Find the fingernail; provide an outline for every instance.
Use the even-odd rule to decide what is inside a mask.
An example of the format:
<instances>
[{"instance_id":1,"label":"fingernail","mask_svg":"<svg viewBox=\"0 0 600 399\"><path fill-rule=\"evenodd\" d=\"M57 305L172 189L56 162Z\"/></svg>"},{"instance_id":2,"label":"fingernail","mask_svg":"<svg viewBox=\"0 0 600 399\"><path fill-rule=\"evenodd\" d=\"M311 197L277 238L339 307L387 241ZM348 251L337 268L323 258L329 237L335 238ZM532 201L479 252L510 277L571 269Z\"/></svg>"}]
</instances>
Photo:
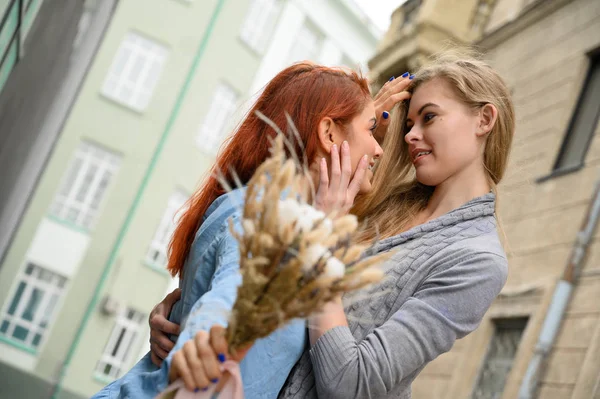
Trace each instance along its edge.
<instances>
[{"instance_id":1,"label":"fingernail","mask_svg":"<svg viewBox=\"0 0 600 399\"><path fill-rule=\"evenodd\" d=\"M411 80L415 78L415 77L414 73L413 75L410 75L409 79Z\"/></svg>"},{"instance_id":2,"label":"fingernail","mask_svg":"<svg viewBox=\"0 0 600 399\"><path fill-rule=\"evenodd\" d=\"M347 141L343 141L342 145L344 149L348 149L349 146Z\"/></svg>"},{"instance_id":3,"label":"fingernail","mask_svg":"<svg viewBox=\"0 0 600 399\"><path fill-rule=\"evenodd\" d=\"M338 145L334 144L332 146L332 151L337 151L337 146Z\"/></svg>"},{"instance_id":4,"label":"fingernail","mask_svg":"<svg viewBox=\"0 0 600 399\"><path fill-rule=\"evenodd\" d=\"M393 75L389 80L390 82L394 80L395 78Z\"/></svg>"},{"instance_id":5,"label":"fingernail","mask_svg":"<svg viewBox=\"0 0 600 399\"><path fill-rule=\"evenodd\" d=\"M404 72L406 73L402 74L402 77L405 78L409 76L409 72Z\"/></svg>"},{"instance_id":6,"label":"fingernail","mask_svg":"<svg viewBox=\"0 0 600 399\"><path fill-rule=\"evenodd\" d=\"M226 359L225 355L221 353L222 354L218 354L218 358L219 362L224 363Z\"/></svg>"},{"instance_id":7,"label":"fingernail","mask_svg":"<svg viewBox=\"0 0 600 399\"><path fill-rule=\"evenodd\" d=\"M201 389L197 388L193 391L196 393L200 391L200 390Z\"/></svg>"},{"instance_id":8,"label":"fingernail","mask_svg":"<svg viewBox=\"0 0 600 399\"><path fill-rule=\"evenodd\" d=\"M389 117L389 112L385 111L383 111L382 115L384 119L388 119Z\"/></svg>"},{"instance_id":9,"label":"fingernail","mask_svg":"<svg viewBox=\"0 0 600 399\"><path fill-rule=\"evenodd\" d=\"M368 161L368 156L366 153L363 157L364 162L365 161Z\"/></svg>"},{"instance_id":10,"label":"fingernail","mask_svg":"<svg viewBox=\"0 0 600 399\"><path fill-rule=\"evenodd\" d=\"M215 384L220 380L217 378L214 379L210 381L214 384Z\"/></svg>"},{"instance_id":11,"label":"fingernail","mask_svg":"<svg viewBox=\"0 0 600 399\"><path fill-rule=\"evenodd\" d=\"M208 387L204 387L206 388L202 388L203 393L204 392L208 390Z\"/></svg>"}]
</instances>

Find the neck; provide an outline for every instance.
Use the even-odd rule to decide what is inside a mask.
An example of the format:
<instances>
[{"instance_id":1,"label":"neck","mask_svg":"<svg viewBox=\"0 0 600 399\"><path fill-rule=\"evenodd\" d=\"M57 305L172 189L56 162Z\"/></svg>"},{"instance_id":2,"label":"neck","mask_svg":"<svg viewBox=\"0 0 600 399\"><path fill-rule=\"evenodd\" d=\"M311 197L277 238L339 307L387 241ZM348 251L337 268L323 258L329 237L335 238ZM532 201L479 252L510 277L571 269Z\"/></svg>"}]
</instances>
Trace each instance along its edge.
<instances>
[{"instance_id":1,"label":"neck","mask_svg":"<svg viewBox=\"0 0 600 399\"><path fill-rule=\"evenodd\" d=\"M420 216L425 219L424 221L432 220L445 214L476 198L489 193L491 188L483 168L478 165L473 164L447 179L436 187L426 207Z\"/></svg>"}]
</instances>

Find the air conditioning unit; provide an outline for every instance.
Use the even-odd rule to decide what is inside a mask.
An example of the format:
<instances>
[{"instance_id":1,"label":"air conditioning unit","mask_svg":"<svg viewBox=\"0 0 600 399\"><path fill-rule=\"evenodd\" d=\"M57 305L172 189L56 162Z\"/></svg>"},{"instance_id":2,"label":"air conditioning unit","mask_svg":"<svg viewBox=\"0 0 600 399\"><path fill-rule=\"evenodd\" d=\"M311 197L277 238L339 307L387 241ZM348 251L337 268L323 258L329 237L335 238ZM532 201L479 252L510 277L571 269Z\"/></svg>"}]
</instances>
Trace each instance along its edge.
<instances>
[{"instance_id":1,"label":"air conditioning unit","mask_svg":"<svg viewBox=\"0 0 600 399\"><path fill-rule=\"evenodd\" d=\"M108 294L107 296L103 298L102 303L101 301L100 309L103 315L110 316L114 315L119 312L120 308L120 304L118 300L116 298L112 297Z\"/></svg>"}]
</instances>

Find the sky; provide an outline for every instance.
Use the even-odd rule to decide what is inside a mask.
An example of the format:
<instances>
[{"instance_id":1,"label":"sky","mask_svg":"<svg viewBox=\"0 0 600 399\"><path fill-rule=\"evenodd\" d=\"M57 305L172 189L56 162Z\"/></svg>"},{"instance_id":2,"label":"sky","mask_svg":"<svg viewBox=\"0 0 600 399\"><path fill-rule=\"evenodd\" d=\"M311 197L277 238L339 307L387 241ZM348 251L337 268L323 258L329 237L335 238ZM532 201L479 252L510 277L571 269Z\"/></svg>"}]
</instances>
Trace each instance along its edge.
<instances>
[{"instance_id":1,"label":"sky","mask_svg":"<svg viewBox=\"0 0 600 399\"><path fill-rule=\"evenodd\" d=\"M357 4L370 18L381 31L384 32L388 29L392 12L405 1L403 0L353 0L353 2Z\"/></svg>"}]
</instances>

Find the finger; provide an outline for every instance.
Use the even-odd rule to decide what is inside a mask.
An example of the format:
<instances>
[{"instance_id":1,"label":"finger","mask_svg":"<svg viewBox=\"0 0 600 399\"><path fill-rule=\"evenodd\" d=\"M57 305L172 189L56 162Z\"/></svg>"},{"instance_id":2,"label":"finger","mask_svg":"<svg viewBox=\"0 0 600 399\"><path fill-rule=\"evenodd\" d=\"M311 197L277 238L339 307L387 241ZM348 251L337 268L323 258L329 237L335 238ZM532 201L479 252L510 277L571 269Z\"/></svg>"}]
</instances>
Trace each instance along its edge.
<instances>
[{"instance_id":1,"label":"finger","mask_svg":"<svg viewBox=\"0 0 600 399\"><path fill-rule=\"evenodd\" d=\"M183 380L183 382L187 389L193 391L196 387L190 366L188 365L186 357L182 349L181 351L176 352L172 360L170 373L169 374L171 382L179 377Z\"/></svg>"},{"instance_id":2,"label":"finger","mask_svg":"<svg viewBox=\"0 0 600 399\"><path fill-rule=\"evenodd\" d=\"M151 330L150 337L151 344L152 343L154 343L160 347L164 350L168 352L169 351L174 347L174 344L167 336L156 330Z\"/></svg>"},{"instance_id":3,"label":"finger","mask_svg":"<svg viewBox=\"0 0 600 399\"><path fill-rule=\"evenodd\" d=\"M182 292L180 288L177 288L167 295L163 301L163 303L164 303L169 306L169 311L170 313L170 309L174 303L178 301L181 297L181 292Z\"/></svg>"},{"instance_id":4,"label":"finger","mask_svg":"<svg viewBox=\"0 0 600 399\"><path fill-rule=\"evenodd\" d=\"M161 358L154 353L154 351L152 351L151 354L151 359L152 363L158 367L160 367L162 364L164 358Z\"/></svg>"},{"instance_id":5,"label":"finger","mask_svg":"<svg viewBox=\"0 0 600 399\"><path fill-rule=\"evenodd\" d=\"M210 333L210 344L217 355L219 362L223 363L226 358L226 354L228 354L229 350L226 337L226 330L223 326L216 325L211 328Z\"/></svg>"},{"instance_id":6,"label":"finger","mask_svg":"<svg viewBox=\"0 0 600 399\"><path fill-rule=\"evenodd\" d=\"M319 184L315 198L315 203L318 205L323 205L328 194L329 184L329 179L326 159L321 157L320 164L320 173Z\"/></svg>"},{"instance_id":7,"label":"finger","mask_svg":"<svg viewBox=\"0 0 600 399\"><path fill-rule=\"evenodd\" d=\"M349 205L352 205L355 197L358 193L360 189L362 182L365 177L368 166L368 156L364 155L360 161L355 172L352 180L348 188L348 193L347 191Z\"/></svg>"},{"instance_id":8,"label":"finger","mask_svg":"<svg viewBox=\"0 0 600 399\"><path fill-rule=\"evenodd\" d=\"M352 173L352 169L350 157L350 151L348 142L344 141L342 144L341 155L341 165L340 190L344 193L344 198L349 184Z\"/></svg>"},{"instance_id":9,"label":"finger","mask_svg":"<svg viewBox=\"0 0 600 399\"><path fill-rule=\"evenodd\" d=\"M329 193L337 193L340 183L341 168L340 163L338 146L334 144L331 149L331 176L329 186Z\"/></svg>"},{"instance_id":10,"label":"finger","mask_svg":"<svg viewBox=\"0 0 600 399\"><path fill-rule=\"evenodd\" d=\"M166 334L179 335L180 331L180 327L179 325L168 320L164 315L156 313L156 314L152 315L150 321L150 325L151 329L154 329Z\"/></svg>"},{"instance_id":11,"label":"finger","mask_svg":"<svg viewBox=\"0 0 600 399\"><path fill-rule=\"evenodd\" d=\"M195 335L195 345L198 357L203 366L205 375L211 383L217 383L222 374L217 359L217 355L210 343L209 339L209 334L204 331Z\"/></svg>"},{"instance_id":12,"label":"finger","mask_svg":"<svg viewBox=\"0 0 600 399\"><path fill-rule=\"evenodd\" d=\"M186 361L191 370L191 375L192 373L195 388L199 388L203 389L209 386L209 380L206 375L205 370L205 366L202 360L198 355L198 351L199 349L195 340L188 340L184 345L182 349L185 355Z\"/></svg>"},{"instance_id":13,"label":"finger","mask_svg":"<svg viewBox=\"0 0 600 399\"><path fill-rule=\"evenodd\" d=\"M401 91L401 92L393 94L388 98L386 100L383 105L383 108L387 110L391 110L395 105L402 101L408 100L411 96L411 93L406 91Z\"/></svg>"},{"instance_id":14,"label":"finger","mask_svg":"<svg viewBox=\"0 0 600 399\"><path fill-rule=\"evenodd\" d=\"M166 358L168 355L169 350L168 352L155 343L151 343L151 354L162 360Z\"/></svg>"}]
</instances>

